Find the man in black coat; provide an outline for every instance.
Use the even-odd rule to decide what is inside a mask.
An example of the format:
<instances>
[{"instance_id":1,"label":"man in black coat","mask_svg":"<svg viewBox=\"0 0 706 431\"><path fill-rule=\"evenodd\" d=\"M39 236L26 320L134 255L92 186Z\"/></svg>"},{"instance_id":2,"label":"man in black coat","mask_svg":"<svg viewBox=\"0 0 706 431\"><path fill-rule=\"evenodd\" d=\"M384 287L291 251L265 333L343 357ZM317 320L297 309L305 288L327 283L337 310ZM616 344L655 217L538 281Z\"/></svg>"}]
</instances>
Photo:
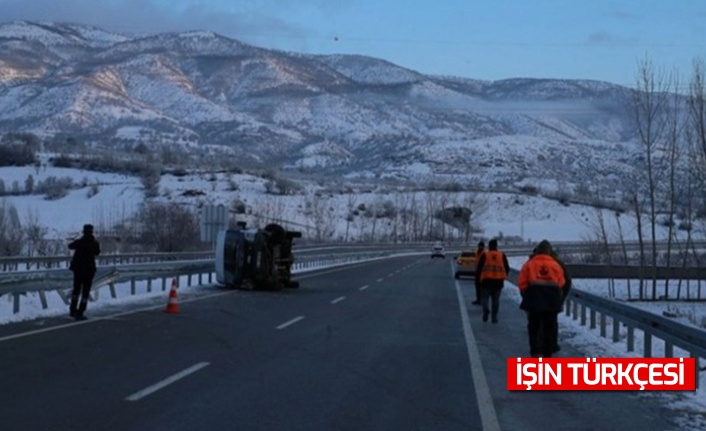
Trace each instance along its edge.
<instances>
[{"instance_id":1,"label":"man in black coat","mask_svg":"<svg viewBox=\"0 0 706 431\"><path fill-rule=\"evenodd\" d=\"M87 224L83 226L83 235L78 239L71 242L68 246L70 250L75 250L71 261L70 268L74 275L73 289L71 297L70 310L70 316L78 320L85 320L84 313L86 309L92 284L96 271L96 266L95 257L100 254L100 246L93 234L93 225Z\"/></svg>"}]
</instances>

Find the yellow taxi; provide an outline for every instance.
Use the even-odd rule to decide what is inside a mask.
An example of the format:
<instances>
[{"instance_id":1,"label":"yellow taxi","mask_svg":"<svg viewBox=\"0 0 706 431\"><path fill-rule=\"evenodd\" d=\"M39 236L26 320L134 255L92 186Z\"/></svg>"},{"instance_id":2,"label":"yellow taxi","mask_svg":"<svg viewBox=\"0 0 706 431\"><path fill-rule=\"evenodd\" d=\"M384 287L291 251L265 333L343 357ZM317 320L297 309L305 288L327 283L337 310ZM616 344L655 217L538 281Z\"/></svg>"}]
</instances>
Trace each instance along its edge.
<instances>
[{"instance_id":1,"label":"yellow taxi","mask_svg":"<svg viewBox=\"0 0 706 431\"><path fill-rule=\"evenodd\" d=\"M462 251L460 255L455 257L456 264L455 279L458 279L462 276L475 276L477 262L476 253L475 251Z\"/></svg>"}]
</instances>

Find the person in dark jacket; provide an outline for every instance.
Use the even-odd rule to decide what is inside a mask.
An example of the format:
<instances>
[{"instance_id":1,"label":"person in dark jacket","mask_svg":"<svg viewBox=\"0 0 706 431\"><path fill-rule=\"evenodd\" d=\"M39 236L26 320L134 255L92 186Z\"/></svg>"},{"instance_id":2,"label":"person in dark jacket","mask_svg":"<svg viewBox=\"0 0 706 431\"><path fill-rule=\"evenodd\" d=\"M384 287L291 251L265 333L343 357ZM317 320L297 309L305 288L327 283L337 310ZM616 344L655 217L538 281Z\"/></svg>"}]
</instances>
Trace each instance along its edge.
<instances>
[{"instance_id":1,"label":"person in dark jacket","mask_svg":"<svg viewBox=\"0 0 706 431\"><path fill-rule=\"evenodd\" d=\"M491 239L488 244L488 250L482 253L477 265L476 272L476 283L479 284L481 291L481 303L483 310L482 320L487 323L490 314L492 317L492 323L498 323L499 300L505 280L510 270L509 264L506 255L497 249L497 239ZM489 307L489 302L492 302L492 307Z\"/></svg>"},{"instance_id":2,"label":"person in dark jacket","mask_svg":"<svg viewBox=\"0 0 706 431\"><path fill-rule=\"evenodd\" d=\"M528 320L528 333L531 357L551 357L556 344L557 326L557 315L560 311L563 298L563 289L566 283L562 267L552 255L553 251L551 245L548 241L544 240L536 247L536 253L523 265L518 278L518 284L522 297L520 308L527 312Z\"/></svg>"},{"instance_id":3,"label":"person in dark jacket","mask_svg":"<svg viewBox=\"0 0 706 431\"><path fill-rule=\"evenodd\" d=\"M68 246L70 250L75 250L70 265L70 269L74 275L73 288L70 305L70 316L78 320L85 320L84 314L86 309L92 284L96 271L96 266L95 257L100 254L100 246L93 234L93 225L87 224L83 226L83 235L78 239L71 242Z\"/></svg>"},{"instance_id":4,"label":"person in dark jacket","mask_svg":"<svg viewBox=\"0 0 706 431\"><path fill-rule=\"evenodd\" d=\"M475 276L475 289L476 299L471 303L474 305L481 305L481 288L479 278ZM480 241L477 246L476 255L476 262L478 263L481 257L485 251L485 245L483 241ZM477 265L476 267L476 275L477 273Z\"/></svg>"}]
</instances>

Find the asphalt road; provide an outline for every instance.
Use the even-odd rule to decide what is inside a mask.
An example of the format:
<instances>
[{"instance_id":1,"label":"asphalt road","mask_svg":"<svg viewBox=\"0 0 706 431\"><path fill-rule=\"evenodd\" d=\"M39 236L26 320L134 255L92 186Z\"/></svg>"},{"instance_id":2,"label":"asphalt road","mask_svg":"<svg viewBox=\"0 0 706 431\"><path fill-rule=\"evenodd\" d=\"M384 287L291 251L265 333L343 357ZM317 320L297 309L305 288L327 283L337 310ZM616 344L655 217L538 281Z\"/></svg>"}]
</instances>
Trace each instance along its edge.
<instances>
[{"instance_id":1,"label":"asphalt road","mask_svg":"<svg viewBox=\"0 0 706 431\"><path fill-rule=\"evenodd\" d=\"M163 313L165 301L141 304L140 308L95 314L87 321L77 323L60 317L0 326L0 420L4 429L33 430L502 430L674 429L662 410L643 398L627 393L506 392L505 388L505 358L526 354L524 317L509 300L502 303L500 325L482 324L479 309L469 304L472 294L470 280L454 281L450 261L417 256L391 259L299 276L300 289L277 292L236 291L207 285L199 293L179 295L180 314Z\"/></svg>"}]
</instances>

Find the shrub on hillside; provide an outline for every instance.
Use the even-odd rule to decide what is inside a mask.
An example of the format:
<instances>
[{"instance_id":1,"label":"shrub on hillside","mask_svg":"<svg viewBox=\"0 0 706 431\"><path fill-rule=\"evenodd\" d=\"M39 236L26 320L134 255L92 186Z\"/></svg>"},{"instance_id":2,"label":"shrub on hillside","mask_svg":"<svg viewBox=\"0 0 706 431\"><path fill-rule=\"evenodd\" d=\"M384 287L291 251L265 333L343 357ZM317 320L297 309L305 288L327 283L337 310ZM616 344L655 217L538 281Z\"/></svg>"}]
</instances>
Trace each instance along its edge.
<instances>
[{"instance_id":1,"label":"shrub on hillside","mask_svg":"<svg viewBox=\"0 0 706 431\"><path fill-rule=\"evenodd\" d=\"M198 216L187 207L174 203L149 203L142 206L138 212L136 218L138 222L141 242L158 252L175 252L191 250L197 248L200 243L200 236Z\"/></svg>"},{"instance_id":2,"label":"shrub on hillside","mask_svg":"<svg viewBox=\"0 0 706 431\"><path fill-rule=\"evenodd\" d=\"M23 239L24 234L17 210L15 206L3 200L0 203L0 256L15 256L21 254L24 242Z\"/></svg>"},{"instance_id":3,"label":"shrub on hillside","mask_svg":"<svg viewBox=\"0 0 706 431\"><path fill-rule=\"evenodd\" d=\"M0 145L0 166L20 166L33 165L36 160L36 154L29 146L15 143L7 143L3 141Z\"/></svg>"},{"instance_id":4,"label":"shrub on hillside","mask_svg":"<svg viewBox=\"0 0 706 431\"><path fill-rule=\"evenodd\" d=\"M40 181L34 188L36 194L44 194L47 200L54 200L59 199L67 195L69 191L73 186L73 179L69 177L58 178L54 176L50 176L44 180Z\"/></svg>"}]
</instances>

